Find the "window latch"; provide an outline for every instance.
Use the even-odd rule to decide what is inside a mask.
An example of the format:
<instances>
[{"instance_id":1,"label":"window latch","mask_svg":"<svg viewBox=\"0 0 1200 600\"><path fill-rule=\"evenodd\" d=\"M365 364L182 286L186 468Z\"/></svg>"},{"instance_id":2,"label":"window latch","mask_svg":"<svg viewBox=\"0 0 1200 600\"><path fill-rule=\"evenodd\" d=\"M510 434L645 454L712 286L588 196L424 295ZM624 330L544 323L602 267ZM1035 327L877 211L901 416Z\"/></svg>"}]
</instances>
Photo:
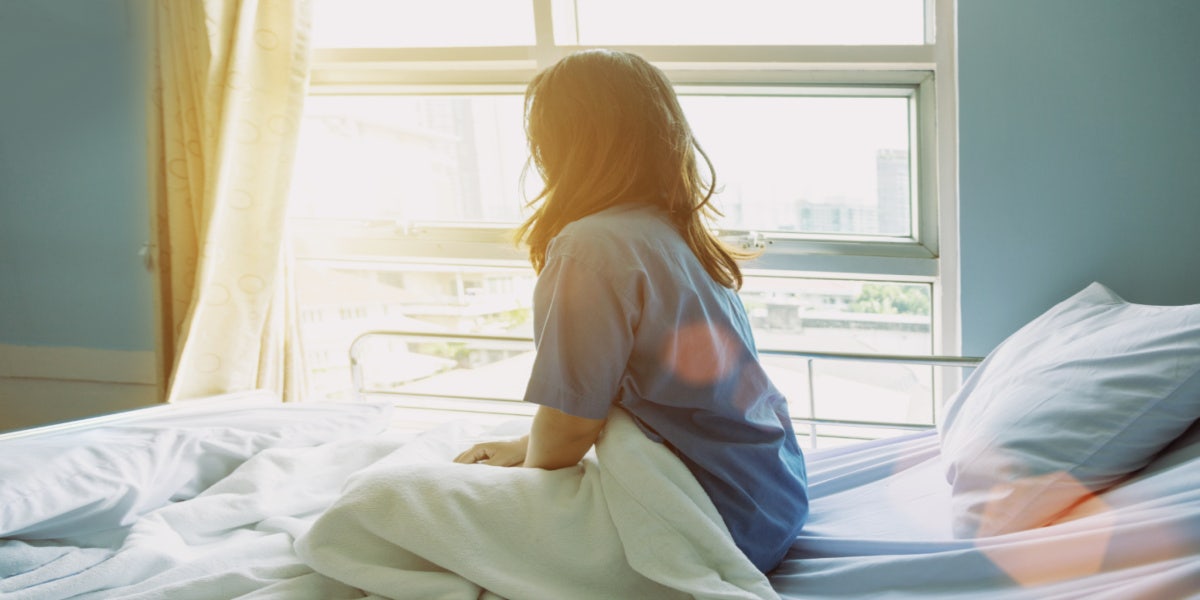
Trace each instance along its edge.
<instances>
[{"instance_id":1,"label":"window latch","mask_svg":"<svg viewBox=\"0 0 1200 600\"><path fill-rule=\"evenodd\" d=\"M747 250L761 250L774 242L761 233L756 231L750 231L738 240L740 247Z\"/></svg>"},{"instance_id":2,"label":"window latch","mask_svg":"<svg viewBox=\"0 0 1200 600\"><path fill-rule=\"evenodd\" d=\"M400 236L405 237L414 237L422 235L426 232L425 228L419 226L411 221L405 220L396 220L394 223L395 232Z\"/></svg>"}]
</instances>

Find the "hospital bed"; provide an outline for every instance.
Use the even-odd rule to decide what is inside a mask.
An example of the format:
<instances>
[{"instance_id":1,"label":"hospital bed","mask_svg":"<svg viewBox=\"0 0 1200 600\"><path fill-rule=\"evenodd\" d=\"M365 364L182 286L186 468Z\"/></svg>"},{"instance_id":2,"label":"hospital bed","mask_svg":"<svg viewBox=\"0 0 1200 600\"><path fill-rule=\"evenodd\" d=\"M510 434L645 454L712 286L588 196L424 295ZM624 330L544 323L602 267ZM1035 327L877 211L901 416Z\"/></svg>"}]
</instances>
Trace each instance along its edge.
<instances>
[{"instance_id":1,"label":"hospital bed","mask_svg":"<svg viewBox=\"0 0 1200 600\"><path fill-rule=\"evenodd\" d=\"M492 425L452 417L423 431L392 427L408 397L370 388L363 374L362 343L352 350L356 399L345 403L278 404L267 392L248 392L0 435L0 598L325 598L392 597L316 572L310 565L313 552L297 552L297 542L340 497L347 481L360 481L383 461L402 453L412 460L439 460L477 440L520 433L521 418ZM1200 424L1195 424L1200 391L1194 333L1189 342L1149 351L1155 373L1183 382L1167 390L1173 405L1153 408L1166 416L1147 434L1168 440L1118 439L1121 459L1140 451L1146 460L1129 462L1107 486L1096 485L1086 472L1074 471L1084 489L1069 499L1060 482L1035 473L1039 491L1056 490L1065 507L1034 527L1013 523L1033 510L1019 509L998 522L967 500L996 490L969 490L971 465L959 456L981 441L1000 444L999 434L972 428L999 417L985 406L973 413L963 400L940 419L939 430L922 426L892 437L806 451L811 501L810 519L782 564L766 579L771 589L721 597L851 598L1200 598ZM846 360L977 368L957 395L997 393L992 385L1030 392L1029 382L1080 368L1124 393L1143 394L1159 389L1155 374L1130 371L1127 363L1070 357L1070 340L1082 341L1096 355L1094 334L1059 330L1050 359L1038 355L1045 342L1024 347L1010 339L982 362L964 358L784 352L805 363ZM1047 422L1025 433L1060 442L1068 455L1074 430L1099 438L1105 422ZM1044 408L1033 405L1006 417L1027 425ZM1145 354L1128 331L1115 331L1131 356ZM451 404L483 402L493 413L502 400L458 397ZM798 435L809 436L808 426L828 425L811 415L798 426ZM429 334L374 331L370 336L413 338ZM1032 359L1057 366L1043 374L1027 367ZM494 343L519 345L528 340L496 337ZM1005 491L1009 497L1030 493L1019 485ZM351 548L361 541L348 533L340 541ZM1027 368L1016 380L1004 368ZM1086 388L1090 381L1072 379L1073 389ZM1089 456L1101 456L1106 449L1093 444ZM838 422L833 425L870 427L875 424ZM957 470L955 484L948 483L948 470ZM398 585L396 597L414 597Z\"/></svg>"}]
</instances>

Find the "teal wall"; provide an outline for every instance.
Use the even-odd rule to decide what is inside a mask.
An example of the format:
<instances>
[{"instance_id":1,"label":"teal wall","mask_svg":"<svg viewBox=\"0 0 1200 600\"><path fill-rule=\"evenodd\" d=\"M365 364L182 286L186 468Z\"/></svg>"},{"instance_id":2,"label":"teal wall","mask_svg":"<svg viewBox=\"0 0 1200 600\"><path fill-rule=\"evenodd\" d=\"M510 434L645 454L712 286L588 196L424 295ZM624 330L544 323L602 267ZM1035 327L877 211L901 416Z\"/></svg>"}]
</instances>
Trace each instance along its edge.
<instances>
[{"instance_id":1,"label":"teal wall","mask_svg":"<svg viewBox=\"0 0 1200 600\"><path fill-rule=\"evenodd\" d=\"M123 0L0 0L0 344L39 346L70 346L118 350L154 350L153 280L136 253L149 234L141 53Z\"/></svg>"},{"instance_id":2,"label":"teal wall","mask_svg":"<svg viewBox=\"0 0 1200 600\"><path fill-rule=\"evenodd\" d=\"M960 219L963 340L966 354L984 354L1031 318L1097 279L1130 301L1151 304L1200 303L1200 4L1192 0L959 0Z\"/></svg>"}]
</instances>

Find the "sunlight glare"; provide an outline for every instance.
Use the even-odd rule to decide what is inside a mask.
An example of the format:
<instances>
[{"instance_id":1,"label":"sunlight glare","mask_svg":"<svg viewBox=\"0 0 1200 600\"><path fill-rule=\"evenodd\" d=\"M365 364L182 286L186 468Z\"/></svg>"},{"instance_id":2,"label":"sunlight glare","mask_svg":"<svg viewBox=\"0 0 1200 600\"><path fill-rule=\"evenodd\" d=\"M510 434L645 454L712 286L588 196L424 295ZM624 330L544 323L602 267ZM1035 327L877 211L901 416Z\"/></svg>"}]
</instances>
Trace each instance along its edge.
<instances>
[{"instance_id":1,"label":"sunlight glare","mask_svg":"<svg viewBox=\"0 0 1200 600\"><path fill-rule=\"evenodd\" d=\"M735 2L724 0L559 0L553 5L556 12L569 11L574 6L580 40L574 40L574 31L555 32L558 43L593 45L613 44L696 45L823 45L886 44L905 45L924 44L924 0L742 0Z\"/></svg>"},{"instance_id":2,"label":"sunlight glare","mask_svg":"<svg viewBox=\"0 0 1200 600\"><path fill-rule=\"evenodd\" d=\"M314 0L313 15L313 43L316 48L343 47L420 47L533 45L534 38L532 2L525 0Z\"/></svg>"}]
</instances>

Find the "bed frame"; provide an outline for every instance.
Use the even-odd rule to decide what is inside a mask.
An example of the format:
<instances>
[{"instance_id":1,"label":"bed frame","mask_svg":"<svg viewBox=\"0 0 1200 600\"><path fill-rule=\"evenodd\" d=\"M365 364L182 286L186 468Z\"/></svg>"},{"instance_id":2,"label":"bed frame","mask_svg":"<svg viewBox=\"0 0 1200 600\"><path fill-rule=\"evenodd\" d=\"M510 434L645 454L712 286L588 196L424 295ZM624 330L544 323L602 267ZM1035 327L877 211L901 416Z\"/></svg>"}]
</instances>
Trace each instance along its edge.
<instances>
[{"instance_id":1,"label":"bed frame","mask_svg":"<svg viewBox=\"0 0 1200 600\"><path fill-rule=\"evenodd\" d=\"M533 350L533 338L517 336L457 334L396 330L375 330L362 333L352 342L349 351L354 400L361 401L369 397L382 397L392 399L398 407L428 409L427 401L434 398L454 402L453 408L435 409L466 413L482 412L523 416L533 414L521 399L492 396L470 396L376 389L367 387L363 371L367 342L374 339L389 338L406 342L441 341L474 343L500 349ZM807 375L809 414L816 415L816 390L814 384L814 362L819 361L848 361L852 362L915 365L954 369L946 378L936 378L933 396L935 422L938 408L939 389L956 389L962 369L975 368L983 359L979 357L957 356L822 352L769 348L759 348L759 355L798 358L804 360ZM867 421L801 417L792 419L799 435L808 435L810 445L815 445L819 426L835 426L868 429L882 429L908 431L921 431L931 429L936 425L889 421Z\"/></svg>"}]
</instances>

